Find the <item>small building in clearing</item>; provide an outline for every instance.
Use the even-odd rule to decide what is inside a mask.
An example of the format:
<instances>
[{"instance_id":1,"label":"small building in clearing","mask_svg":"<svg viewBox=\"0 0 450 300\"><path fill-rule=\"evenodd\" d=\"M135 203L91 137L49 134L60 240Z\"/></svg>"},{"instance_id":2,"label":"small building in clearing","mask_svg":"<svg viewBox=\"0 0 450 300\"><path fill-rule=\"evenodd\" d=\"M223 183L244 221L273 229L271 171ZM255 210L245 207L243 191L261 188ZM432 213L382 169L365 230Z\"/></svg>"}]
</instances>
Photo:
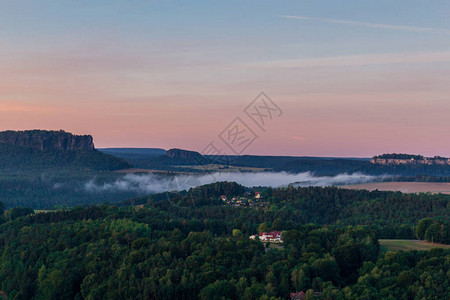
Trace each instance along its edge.
<instances>
[{"instance_id":1,"label":"small building in clearing","mask_svg":"<svg viewBox=\"0 0 450 300\"><path fill-rule=\"evenodd\" d=\"M290 293L290 299L293 300L303 300L307 297L306 296L305 292L301 291L300 292Z\"/></svg>"},{"instance_id":2,"label":"small building in clearing","mask_svg":"<svg viewBox=\"0 0 450 300\"><path fill-rule=\"evenodd\" d=\"M270 232L262 232L257 235L255 235L250 236L250 239L256 239L256 238L258 235L260 241L265 242L283 243L282 236L282 232L280 231L272 231Z\"/></svg>"}]
</instances>

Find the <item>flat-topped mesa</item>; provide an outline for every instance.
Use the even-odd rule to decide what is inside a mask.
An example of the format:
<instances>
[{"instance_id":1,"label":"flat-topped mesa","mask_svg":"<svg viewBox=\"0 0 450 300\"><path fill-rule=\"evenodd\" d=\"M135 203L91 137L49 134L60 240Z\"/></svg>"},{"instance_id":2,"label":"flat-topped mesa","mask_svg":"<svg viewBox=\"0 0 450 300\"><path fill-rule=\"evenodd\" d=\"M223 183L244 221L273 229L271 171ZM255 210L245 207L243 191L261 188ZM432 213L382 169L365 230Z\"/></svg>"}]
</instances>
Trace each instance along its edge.
<instances>
[{"instance_id":1,"label":"flat-topped mesa","mask_svg":"<svg viewBox=\"0 0 450 300\"><path fill-rule=\"evenodd\" d=\"M94 149L93 137L90 135L74 135L63 130L57 131L35 130L28 130L24 131L6 131L0 132L0 143L8 144L26 148L30 148L42 151L93 151Z\"/></svg>"},{"instance_id":2,"label":"flat-topped mesa","mask_svg":"<svg viewBox=\"0 0 450 300\"><path fill-rule=\"evenodd\" d=\"M424 157L420 155L398 154L385 154L376 156L371 159L371 163L381 165L450 165L450 159L438 156L432 157Z\"/></svg>"},{"instance_id":3,"label":"flat-topped mesa","mask_svg":"<svg viewBox=\"0 0 450 300\"><path fill-rule=\"evenodd\" d=\"M171 149L166 152L166 155L172 158L179 159L187 160L191 160L195 159L196 160L200 160L202 159L202 155L200 153L193 151L186 150L180 149Z\"/></svg>"}]
</instances>

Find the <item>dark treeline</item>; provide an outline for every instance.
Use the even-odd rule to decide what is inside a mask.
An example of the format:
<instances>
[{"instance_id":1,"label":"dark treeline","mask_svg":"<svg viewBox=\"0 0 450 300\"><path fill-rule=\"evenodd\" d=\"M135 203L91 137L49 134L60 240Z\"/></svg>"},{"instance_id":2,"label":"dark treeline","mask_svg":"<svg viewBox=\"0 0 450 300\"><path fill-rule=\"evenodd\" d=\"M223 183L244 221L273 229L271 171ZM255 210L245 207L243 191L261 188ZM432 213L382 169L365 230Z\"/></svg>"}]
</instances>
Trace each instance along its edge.
<instances>
[{"instance_id":1,"label":"dark treeline","mask_svg":"<svg viewBox=\"0 0 450 300\"><path fill-rule=\"evenodd\" d=\"M397 177L393 177L394 182L395 181L414 182L450 182L450 177L448 176L431 176L419 175L415 175L417 176L409 177L403 177L401 176Z\"/></svg>"},{"instance_id":2,"label":"dark treeline","mask_svg":"<svg viewBox=\"0 0 450 300\"><path fill-rule=\"evenodd\" d=\"M417 226L416 231L416 235L418 239L425 240L434 243L450 244L450 222L444 222L430 218L425 218L420 220Z\"/></svg>"},{"instance_id":3,"label":"dark treeline","mask_svg":"<svg viewBox=\"0 0 450 300\"><path fill-rule=\"evenodd\" d=\"M412 160L410 159L419 160L423 160L424 158L424 156L420 155L407 154L397 153L392 153L390 154L385 154L379 155L372 157L375 159L395 159Z\"/></svg>"},{"instance_id":4,"label":"dark treeline","mask_svg":"<svg viewBox=\"0 0 450 300\"><path fill-rule=\"evenodd\" d=\"M374 164L368 161L358 160L341 159L319 160L320 159L312 160L299 159L280 166L275 167L273 171L284 171L293 173L306 172L312 172L316 175L321 176L333 176L345 173L361 173L369 175L389 175L413 177L416 176L427 176L432 179L434 176L441 177L450 177L450 165L441 165L413 164L391 165L380 165Z\"/></svg>"},{"instance_id":5,"label":"dark treeline","mask_svg":"<svg viewBox=\"0 0 450 300\"><path fill-rule=\"evenodd\" d=\"M412 177L417 176L429 176L429 178L436 176L450 177L450 165L407 164L395 165L380 165L371 163L369 159L330 158L310 157L270 156L262 156L250 155L234 156L223 156L218 163L224 164L222 170L226 170L227 166L246 167L254 167L277 172L283 171L292 173L311 172L318 176L333 176L345 173L354 173L358 172L370 175L391 175ZM194 173L200 170L188 167L192 165L204 164L205 161L217 159L213 157L205 157L205 160L201 160L189 158L183 159L173 158L166 155L152 153L150 154L133 154L114 151L109 151L113 154L125 160L130 164L138 168L143 168L173 171L193 172ZM383 154L374 158L416 159L417 160L424 158L420 155L396 154Z\"/></svg>"}]
</instances>

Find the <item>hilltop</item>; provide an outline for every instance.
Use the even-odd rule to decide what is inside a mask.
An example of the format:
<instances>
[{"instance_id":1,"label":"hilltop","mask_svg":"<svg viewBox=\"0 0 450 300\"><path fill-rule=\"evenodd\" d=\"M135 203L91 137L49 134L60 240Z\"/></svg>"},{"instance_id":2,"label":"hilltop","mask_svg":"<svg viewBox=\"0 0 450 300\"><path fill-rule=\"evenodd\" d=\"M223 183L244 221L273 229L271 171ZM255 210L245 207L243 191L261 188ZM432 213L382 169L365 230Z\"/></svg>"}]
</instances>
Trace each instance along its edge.
<instances>
[{"instance_id":1,"label":"hilltop","mask_svg":"<svg viewBox=\"0 0 450 300\"><path fill-rule=\"evenodd\" d=\"M174 148L167 151L166 155L169 157L176 159L189 160L197 160L197 162L202 160L203 157L202 156L200 153L193 151L186 150Z\"/></svg>"},{"instance_id":2,"label":"hilltop","mask_svg":"<svg viewBox=\"0 0 450 300\"><path fill-rule=\"evenodd\" d=\"M137 168L144 169L148 169L170 171L199 172L196 170L189 167L201 164L206 161L204 156L197 152L188 150L174 148L166 151L166 150L159 148L104 148L98 150L104 153L113 155L126 161Z\"/></svg>"},{"instance_id":3,"label":"hilltop","mask_svg":"<svg viewBox=\"0 0 450 300\"><path fill-rule=\"evenodd\" d=\"M57 131L33 130L29 130L25 131L6 131L0 132L0 143L38 150L42 152L47 151L94 151L93 137L89 135L74 135L63 130Z\"/></svg>"},{"instance_id":4,"label":"hilltop","mask_svg":"<svg viewBox=\"0 0 450 300\"><path fill-rule=\"evenodd\" d=\"M88 135L76 135L64 131L28 130L26 131L6 131L0 132L0 169L15 171L43 170L64 168L71 169L106 170L115 170L131 167L127 162L111 155L105 154L95 149L92 136Z\"/></svg>"},{"instance_id":5,"label":"hilltop","mask_svg":"<svg viewBox=\"0 0 450 300\"><path fill-rule=\"evenodd\" d=\"M412 165L450 165L450 159L448 158L438 156L432 157L425 157L421 155L403 154L399 154L396 153L392 154L385 154L373 157L371 160L371 163L381 165L403 165L407 164Z\"/></svg>"}]
</instances>

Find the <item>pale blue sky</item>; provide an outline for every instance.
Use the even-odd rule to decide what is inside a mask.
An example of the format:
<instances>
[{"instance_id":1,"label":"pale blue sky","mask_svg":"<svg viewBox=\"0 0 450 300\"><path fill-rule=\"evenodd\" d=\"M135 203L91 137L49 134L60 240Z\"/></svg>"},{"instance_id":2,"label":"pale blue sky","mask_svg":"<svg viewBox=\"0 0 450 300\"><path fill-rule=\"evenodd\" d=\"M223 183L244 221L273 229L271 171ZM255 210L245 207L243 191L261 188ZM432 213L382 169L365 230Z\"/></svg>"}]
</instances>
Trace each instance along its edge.
<instances>
[{"instance_id":1,"label":"pale blue sky","mask_svg":"<svg viewBox=\"0 0 450 300\"><path fill-rule=\"evenodd\" d=\"M368 156L388 151L450 155L450 144L440 139L450 126L447 116L450 75L450 2L446 1L60 1L0 1L0 77L0 129L48 128L95 134L97 146L118 146L183 147L199 150L231 120L263 89L288 112L272 129L273 133L261 138L249 152L267 154Z\"/></svg>"}]
</instances>

